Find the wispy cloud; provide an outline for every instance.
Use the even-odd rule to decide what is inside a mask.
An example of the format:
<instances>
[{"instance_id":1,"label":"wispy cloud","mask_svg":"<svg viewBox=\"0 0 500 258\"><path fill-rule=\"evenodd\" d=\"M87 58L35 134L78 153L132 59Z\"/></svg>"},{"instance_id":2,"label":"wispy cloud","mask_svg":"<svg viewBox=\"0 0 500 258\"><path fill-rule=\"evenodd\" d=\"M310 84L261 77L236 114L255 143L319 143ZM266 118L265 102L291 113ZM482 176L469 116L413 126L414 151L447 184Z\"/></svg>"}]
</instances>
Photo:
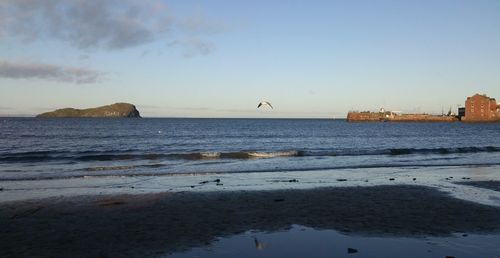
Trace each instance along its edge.
<instances>
[{"instance_id":1,"label":"wispy cloud","mask_svg":"<svg viewBox=\"0 0 500 258\"><path fill-rule=\"evenodd\" d=\"M175 26L181 36L171 41L167 46L174 47L180 47L183 51L184 57L189 58L199 55L207 55L217 50L215 43L206 39L209 36L227 31L228 29L226 25L220 22L206 18L200 8L193 13L185 17L176 19Z\"/></svg>"},{"instance_id":2,"label":"wispy cloud","mask_svg":"<svg viewBox=\"0 0 500 258\"><path fill-rule=\"evenodd\" d=\"M27 43L47 39L65 42L79 49L95 49L116 50L129 48L138 46L162 39L166 42L177 42L186 49L185 55L207 54L215 50L215 44L201 39L201 36L224 31L224 25L218 22L210 21L199 13L186 17L173 18L164 2L157 0L111 0L99 1L77 0L0 0L0 40L8 38Z\"/></svg>"},{"instance_id":3,"label":"wispy cloud","mask_svg":"<svg viewBox=\"0 0 500 258\"><path fill-rule=\"evenodd\" d=\"M90 83L95 83L102 79L103 73L88 69L53 65L38 63L27 63L19 62L15 63L7 61L0 60L0 78L21 79L41 79L60 82L68 82L81 84Z\"/></svg>"},{"instance_id":4,"label":"wispy cloud","mask_svg":"<svg viewBox=\"0 0 500 258\"><path fill-rule=\"evenodd\" d=\"M177 25L184 31L189 34L201 35L208 34L214 34L223 32L228 30L226 25L220 22L210 20L205 17L202 13L199 12L187 17L181 18Z\"/></svg>"},{"instance_id":5,"label":"wispy cloud","mask_svg":"<svg viewBox=\"0 0 500 258\"><path fill-rule=\"evenodd\" d=\"M98 1L74 0L51 0L47 1L31 0L2 0L0 6L0 37L12 37L28 42L45 38L61 40L81 49L92 48L121 49L136 46L153 41L156 37L169 30L172 23L171 18L163 12L164 8L160 6L158 2L150 1L114 0Z\"/></svg>"},{"instance_id":6,"label":"wispy cloud","mask_svg":"<svg viewBox=\"0 0 500 258\"><path fill-rule=\"evenodd\" d=\"M13 40L21 45L44 40L64 42L81 51L79 55L80 60L89 59L89 50L111 50L115 51L139 46L156 41L162 40L169 46L177 46L181 48L185 57L190 57L209 54L216 50L215 44L204 39L204 36L222 31L224 26L220 23L210 21L198 13L187 17L174 18L165 4L159 0L109 0L99 1L77 0L0 0L0 40ZM0 59L0 78L25 79L41 79L62 82L87 83L94 83L103 77L103 73L93 70L40 63L33 63L11 62Z\"/></svg>"},{"instance_id":7,"label":"wispy cloud","mask_svg":"<svg viewBox=\"0 0 500 258\"><path fill-rule=\"evenodd\" d=\"M200 39L201 38L186 38L188 39L178 40L173 41L168 45L171 47L175 47L179 46L183 48L184 54L184 56L189 58L198 55L206 55L211 53L216 50L216 47L214 43Z\"/></svg>"}]
</instances>

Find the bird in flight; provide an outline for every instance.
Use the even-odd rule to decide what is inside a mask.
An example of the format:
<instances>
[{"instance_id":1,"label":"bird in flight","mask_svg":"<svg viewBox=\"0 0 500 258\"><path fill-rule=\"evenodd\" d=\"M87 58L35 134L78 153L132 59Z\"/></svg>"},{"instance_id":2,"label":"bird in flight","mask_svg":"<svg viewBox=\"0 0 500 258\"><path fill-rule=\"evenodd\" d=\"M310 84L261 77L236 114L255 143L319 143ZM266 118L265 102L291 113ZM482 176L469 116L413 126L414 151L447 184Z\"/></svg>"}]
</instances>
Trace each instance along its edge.
<instances>
[{"instance_id":1,"label":"bird in flight","mask_svg":"<svg viewBox=\"0 0 500 258\"><path fill-rule=\"evenodd\" d=\"M273 108L270 102L266 101L263 101L259 103L257 107L258 108L259 108L264 105L267 105L273 109Z\"/></svg>"}]
</instances>

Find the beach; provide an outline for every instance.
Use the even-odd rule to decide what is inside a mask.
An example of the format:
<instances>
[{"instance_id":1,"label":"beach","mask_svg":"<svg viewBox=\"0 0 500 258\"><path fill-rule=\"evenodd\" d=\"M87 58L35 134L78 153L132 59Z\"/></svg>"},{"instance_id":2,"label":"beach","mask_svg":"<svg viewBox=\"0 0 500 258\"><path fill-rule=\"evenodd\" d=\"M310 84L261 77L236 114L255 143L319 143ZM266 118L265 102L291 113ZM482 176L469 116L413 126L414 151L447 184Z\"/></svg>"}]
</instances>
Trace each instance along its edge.
<instances>
[{"instance_id":1,"label":"beach","mask_svg":"<svg viewBox=\"0 0 500 258\"><path fill-rule=\"evenodd\" d=\"M292 1L167 1L0 0L0 258L277 258L500 258L500 1Z\"/></svg>"},{"instance_id":2,"label":"beach","mask_svg":"<svg viewBox=\"0 0 500 258\"><path fill-rule=\"evenodd\" d=\"M194 248L208 248L222 239L252 232L279 232L291 230L298 226L321 231L333 230L341 235L357 239L367 237L425 240L429 237L460 239L474 234L490 236L500 236L500 208L455 198L432 186L396 184L391 185L338 187L326 187L301 189L202 191L184 191L137 194L117 194L62 196L4 202L0 204L0 238L1 242L0 257L175 257ZM492 254L500 250L490 249L485 253ZM488 187L499 182L488 181ZM477 240L470 240L475 244L482 245ZM264 249L255 255L266 254ZM253 245L249 237L247 243ZM391 252L385 252L387 258ZM299 237L302 231L297 230Z\"/></svg>"},{"instance_id":3,"label":"beach","mask_svg":"<svg viewBox=\"0 0 500 258\"><path fill-rule=\"evenodd\" d=\"M0 149L0 257L170 257L174 258L215 257L498 257L500 237L500 145L497 124L426 123L380 124L349 123L338 120L232 119L146 119L135 120L49 119L13 118L2 121L0 133L4 141Z\"/></svg>"}]
</instances>

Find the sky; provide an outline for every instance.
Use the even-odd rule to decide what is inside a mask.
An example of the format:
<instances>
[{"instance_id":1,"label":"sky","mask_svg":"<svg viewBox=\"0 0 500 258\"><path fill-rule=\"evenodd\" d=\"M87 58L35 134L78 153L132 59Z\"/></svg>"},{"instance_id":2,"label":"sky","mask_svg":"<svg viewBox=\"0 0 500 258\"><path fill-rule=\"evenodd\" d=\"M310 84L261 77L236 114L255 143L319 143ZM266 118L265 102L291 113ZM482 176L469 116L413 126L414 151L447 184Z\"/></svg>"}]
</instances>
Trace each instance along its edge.
<instances>
[{"instance_id":1,"label":"sky","mask_svg":"<svg viewBox=\"0 0 500 258\"><path fill-rule=\"evenodd\" d=\"M86 108L121 102L134 103L144 117L176 117L343 118L349 110L377 110L381 107L396 111L440 114L463 104L467 96L482 92L500 100L500 0L434 0L406 1L402 0L302 1L255 0L251 1L214 0L182 0L176 1L142 0L0 0L0 115L15 115L28 116L65 107ZM275 109L256 107L261 100L270 101Z\"/></svg>"}]
</instances>

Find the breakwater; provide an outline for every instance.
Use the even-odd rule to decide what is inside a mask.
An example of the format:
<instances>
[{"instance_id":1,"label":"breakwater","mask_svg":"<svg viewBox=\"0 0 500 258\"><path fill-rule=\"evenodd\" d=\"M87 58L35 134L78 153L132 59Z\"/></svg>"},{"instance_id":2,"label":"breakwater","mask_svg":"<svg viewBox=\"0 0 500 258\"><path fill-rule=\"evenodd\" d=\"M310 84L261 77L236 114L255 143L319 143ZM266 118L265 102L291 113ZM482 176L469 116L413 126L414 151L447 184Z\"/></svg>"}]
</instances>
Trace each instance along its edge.
<instances>
[{"instance_id":1,"label":"breakwater","mask_svg":"<svg viewBox=\"0 0 500 258\"><path fill-rule=\"evenodd\" d=\"M396 114L388 112L349 112L347 116L347 121L350 122L456 122L460 120L454 116L444 116L424 114Z\"/></svg>"}]
</instances>

